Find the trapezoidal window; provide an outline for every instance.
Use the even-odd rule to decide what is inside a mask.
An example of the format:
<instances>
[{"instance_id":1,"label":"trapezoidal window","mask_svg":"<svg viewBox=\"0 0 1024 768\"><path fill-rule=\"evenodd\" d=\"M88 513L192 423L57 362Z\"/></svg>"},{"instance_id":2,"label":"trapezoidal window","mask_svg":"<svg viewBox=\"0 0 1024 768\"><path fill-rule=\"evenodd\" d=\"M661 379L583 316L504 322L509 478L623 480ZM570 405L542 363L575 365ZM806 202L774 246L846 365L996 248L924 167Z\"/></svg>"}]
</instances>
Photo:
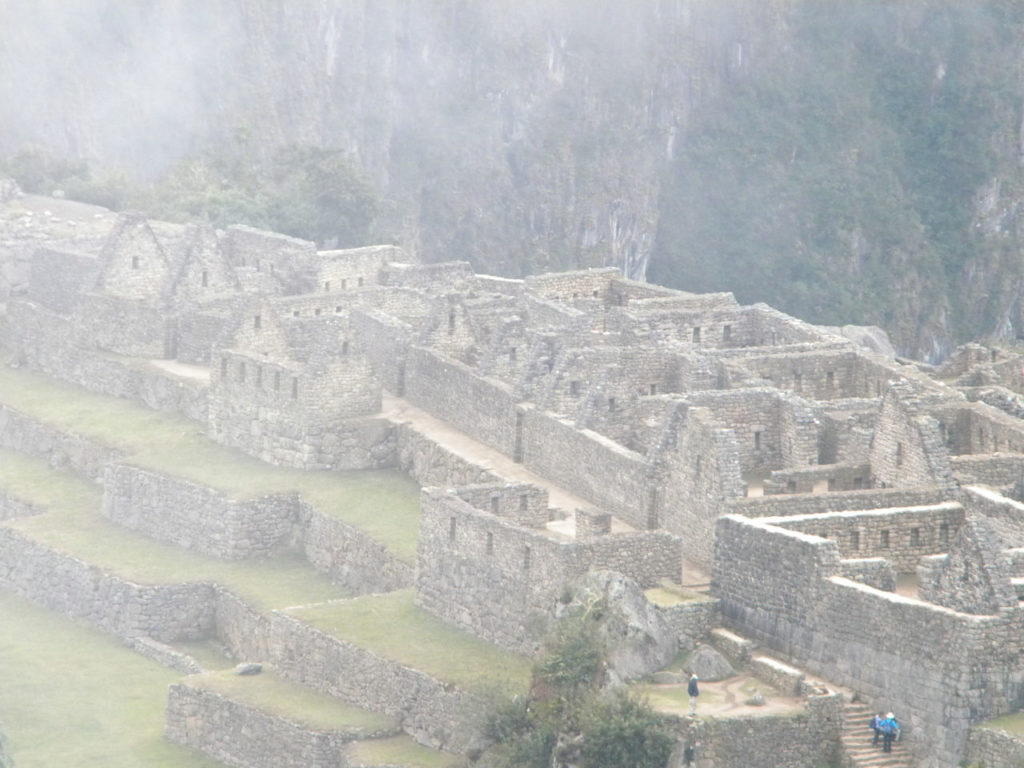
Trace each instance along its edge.
<instances>
[{"instance_id":1,"label":"trapezoidal window","mask_svg":"<svg viewBox=\"0 0 1024 768\"><path fill-rule=\"evenodd\" d=\"M139 269L140 264L140 260L138 256L133 256L131 260L131 269L135 270Z\"/></svg>"},{"instance_id":2,"label":"trapezoidal window","mask_svg":"<svg viewBox=\"0 0 1024 768\"><path fill-rule=\"evenodd\" d=\"M364 278L362 277L358 277L358 286L361 287L364 285Z\"/></svg>"},{"instance_id":3,"label":"trapezoidal window","mask_svg":"<svg viewBox=\"0 0 1024 768\"><path fill-rule=\"evenodd\" d=\"M524 548L523 561L523 571L529 571L531 564L531 549L528 545Z\"/></svg>"},{"instance_id":4,"label":"trapezoidal window","mask_svg":"<svg viewBox=\"0 0 1024 768\"><path fill-rule=\"evenodd\" d=\"M457 526L457 520L455 517L451 517L449 521L449 541L454 542L456 538Z\"/></svg>"},{"instance_id":5,"label":"trapezoidal window","mask_svg":"<svg viewBox=\"0 0 1024 768\"><path fill-rule=\"evenodd\" d=\"M486 539L486 555L493 555L494 551L493 537L493 533L489 532L488 531Z\"/></svg>"},{"instance_id":6,"label":"trapezoidal window","mask_svg":"<svg viewBox=\"0 0 1024 768\"><path fill-rule=\"evenodd\" d=\"M324 292L329 292L330 290L330 281L325 281L323 287Z\"/></svg>"},{"instance_id":7,"label":"trapezoidal window","mask_svg":"<svg viewBox=\"0 0 1024 768\"><path fill-rule=\"evenodd\" d=\"M238 370L238 382L244 383L246 379L246 365L244 362L240 362Z\"/></svg>"},{"instance_id":8,"label":"trapezoidal window","mask_svg":"<svg viewBox=\"0 0 1024 768\"><path fill-rule=\"evenodd\" d=\"M294 377L292 379L291 394L291 398L294 400L298 398L298 379Z\"/></svg>"},{"instance_id":9,"label":"trapezoidal window","mask_svg":"<svg viewBox=\"0 0 1024 768\"><path fill-rule=\"evenodd\" d=\"M274 376L274 390L279 393L281 386L281 375L280 371L275 371Z\"/></svg>"},{"instance_id":10,"label":"trapezoidal window","mask_svg":"<svg viewBox=\"0 0 1024 768\"><path fill-rule=\"evenodd\" d=\"M694 327L692 331L692 339L693 343L699 343L701 339L701 327Z\"/></svg>"},{"instance_id":11,"label":"trapezoidal window","mask_svg":"<svg viewBox=\"0 0 1024 768\"><path fill-rule=\"evenodd\" d=\"M254 330L259 330L261 327L261 315L255 315L253 319L253 326Z\"/></svg>"},{"instance_id":12,"label":"trapezoidal window","mask_svg":"<svg viewBox=\"0 0 1024 768\"><path fill-rule=\"evenodd\" d=\"M208 273L205 269L201 273L201 287L208 287Z\"/></svg>"}]
</instances>

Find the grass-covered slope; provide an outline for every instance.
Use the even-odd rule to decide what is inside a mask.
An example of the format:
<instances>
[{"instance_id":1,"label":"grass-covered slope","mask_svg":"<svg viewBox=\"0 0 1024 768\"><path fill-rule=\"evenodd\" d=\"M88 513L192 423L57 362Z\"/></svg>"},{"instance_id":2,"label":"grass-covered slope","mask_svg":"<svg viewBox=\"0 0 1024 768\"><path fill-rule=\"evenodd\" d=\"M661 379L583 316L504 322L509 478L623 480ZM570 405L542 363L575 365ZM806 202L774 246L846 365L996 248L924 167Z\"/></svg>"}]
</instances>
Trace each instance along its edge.
<instances>
[{"instance_id":1,"label":"grass-covered slope","mask_svg":"<svg viewBox=\"0 0 1024 768\"><path fill-rule=\"evenodd\" d=\"M295 490L322 512L334 515L366 533L405 560L414 559L418 520L418 485L398 471L308 472L267 465L238 451L221 446L206 438L199 425L179 415L153 411L130 401L95 393L24 370L0 366L0 402L64 431L75 433L122 452L129 461L164 473L203 483L239 499Z\"/></svg>"}]
</instances>

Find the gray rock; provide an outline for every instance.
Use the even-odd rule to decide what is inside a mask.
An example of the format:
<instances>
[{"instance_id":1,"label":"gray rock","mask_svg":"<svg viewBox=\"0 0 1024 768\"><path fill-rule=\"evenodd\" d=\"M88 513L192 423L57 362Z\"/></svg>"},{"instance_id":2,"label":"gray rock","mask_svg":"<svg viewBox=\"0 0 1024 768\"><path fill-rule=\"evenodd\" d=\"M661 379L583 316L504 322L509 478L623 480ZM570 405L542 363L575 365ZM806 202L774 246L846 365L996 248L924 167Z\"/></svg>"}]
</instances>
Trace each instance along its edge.
<instances>
[{"instance_id":1,"label":"gray rock","mask_svg":"<svg viewBox=\"0 0 1024 768\"><path fill-rule=\"evenodd\" d=\"M238 675L254 675L259 674L262 670L262 665L259 663L251 662L239 663L235 668L235 670Z\"/></svg>"},{"instance_id":2,"label":"gray rock","mask_svg":"<svg viewBox=\"0 0 1024 768\"><path fill-rule=\"evenodd\" d=\"M602 617L599 631L608 649L607 670L610 683L614 684L645 677L666 666L675 658L678 648L676 635L657 608L648 601L642 589L632 580L618 573L607 571L595 571L585 575L574 589L574 602L585 606L593 604L595 600L603 600L606 608Z\"/></svg>"},{"instance_id":3,"label":"gray rock","mask_svg":"<svg viewBox=\"0 0 1024 768\"><path fill-rule=\"evenodd\" d=\"M886 332L877 326L868 326L846 325L839 328L840 334L890 361L895 360L896 352Z\"/></svg>"},{"instance_id":4,"label":"gray rock","mask_svg":"<svg viewBox=\"0 0 1024 768\"><path fill-rule=\"evenodd\" d=\"M687 667L691 672L696 674L702 681L719 681L733 676L735 671L729 661L713 647L705 645L699 645L688 660Z\"/></svg>"}]
</instances>

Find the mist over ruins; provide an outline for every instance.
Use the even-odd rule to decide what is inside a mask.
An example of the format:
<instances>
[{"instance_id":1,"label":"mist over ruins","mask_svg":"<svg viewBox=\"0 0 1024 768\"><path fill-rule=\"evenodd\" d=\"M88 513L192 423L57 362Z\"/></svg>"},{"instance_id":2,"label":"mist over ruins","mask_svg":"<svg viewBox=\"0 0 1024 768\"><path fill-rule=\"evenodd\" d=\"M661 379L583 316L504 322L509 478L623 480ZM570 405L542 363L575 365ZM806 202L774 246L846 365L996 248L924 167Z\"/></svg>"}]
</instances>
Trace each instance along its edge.
<instances>
[{"instance_id":1,"label":"mist over ruins","mask_svg":"<svg viewBox=\"0 0 1024 768\"><path fill-rule=\"evenodd\" d=\"M876 146L865 139L852 155L829 151L829 175L856 204L793 243L738 198L735 245L695 256L678 245L683 234L706 248L723 238L691 183L718 197L695 152L726 177L735 170L706 131L735 123L725 104L741 104L815 45L836 45L826 13L811 2L656 2L640 9L528 4L502 18L495 5L382 2L377 12L345 2L178 4L41 4L31 19L22 0L0 1L1 62L63 42L69 56L90 39L121 51L116 92L94 101L84 58L77 116L51 120L53 93L36 93L0 133L0 766L352 768L864 768L1024 766L1024 377L1014 171L944 154L948 175L902 179L899 203L866 202L853 191ZM953 127L998 57L1024 40L1016 8L911 3L851 15L847 44L883 67L928 65L934 121ZM271 79L313 50L288 99L272 102L248 74L251 102L217 83L243 61ZM788 281L775 295L814 315L809 320L710 286L739 273ZM1019 158L1019 116L994 97L993 121L1015 118L1010 134L979 118L994 156ZM780 219L798 200L747 167L752 201L772 201ZM138 137L112 102L133 92L133 68L155 87L138 105ZM902 730L890 753L874 743L870 717L893 712ZM144 55L139 29L153 30L152 48L187 39L166 69ZM892 36L921 43L908 61L868 46ZM776 156L806 182L813 145ZM956 216L923 192L927 177L964 205ZM175 130L157 97L169 86L181 94ZM992 62L961 53L954 32L971 48L991 41ZM812 286L842 279L853 284L823 301ZM210 77L185 87L171 73L199 68ZM203 36L181 38L179 24L206 22ZM770 266L746 261L759 237ZM137 163L135 179L120 178L111 163ZM857 264L830 260L837 238ZM446 134L437 98L461 127ZM213 102L229 117L222 125L199 107ZM877 121L869 132L893 139L897 129ZM17 92L9 66L0 81L4 95Z\"/></svg>"}]
</instances>

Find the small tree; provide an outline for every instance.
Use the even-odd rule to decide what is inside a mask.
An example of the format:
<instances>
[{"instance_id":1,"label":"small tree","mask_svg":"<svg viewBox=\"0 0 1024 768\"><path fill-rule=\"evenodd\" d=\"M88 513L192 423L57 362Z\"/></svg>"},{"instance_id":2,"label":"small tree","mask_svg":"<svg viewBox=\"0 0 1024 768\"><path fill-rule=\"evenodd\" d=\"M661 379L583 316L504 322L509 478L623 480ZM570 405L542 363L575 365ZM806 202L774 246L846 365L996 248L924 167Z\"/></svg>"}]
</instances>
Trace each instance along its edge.
<instances>
[{"instance_id":1,"label":"small tree","mask_svg":"<svg viewBox=\"0 0 1024 768\"><path fill-rule=\"evenodd\" d=\"M665 768L673 746L674 740L665 721L653 711L647 703L636 699L623 690L618 689L593 703L588 709L582 725L582 755L586 768Z\"/></svg>"}]
</instances>

